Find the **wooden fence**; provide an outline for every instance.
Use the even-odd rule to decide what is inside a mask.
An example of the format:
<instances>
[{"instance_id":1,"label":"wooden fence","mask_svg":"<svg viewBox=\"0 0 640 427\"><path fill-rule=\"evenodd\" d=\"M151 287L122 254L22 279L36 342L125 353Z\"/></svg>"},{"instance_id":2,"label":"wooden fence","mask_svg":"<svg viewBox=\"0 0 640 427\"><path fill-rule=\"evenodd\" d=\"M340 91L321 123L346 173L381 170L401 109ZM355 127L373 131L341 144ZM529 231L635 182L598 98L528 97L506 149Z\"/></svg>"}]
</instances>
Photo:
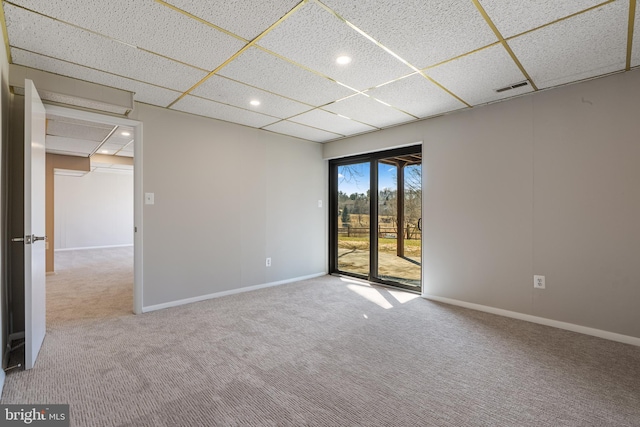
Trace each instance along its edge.
<instances>
[{"instance_id":1,"label":"wooden fence","mask_svg":"<svg viewBox=\"0 0 640 427\"><path fill-rule=\"evenodd\" d=\"M369 227L351 227L347 226L338 228L338 236L355 237L369 237ZM386 227L378 226L378 238L388 238L397 239L397 229L394 227ZM405 239L420 239L420 231L414 226L408 225L405 229Z\"/></svg>"}]
</instances>

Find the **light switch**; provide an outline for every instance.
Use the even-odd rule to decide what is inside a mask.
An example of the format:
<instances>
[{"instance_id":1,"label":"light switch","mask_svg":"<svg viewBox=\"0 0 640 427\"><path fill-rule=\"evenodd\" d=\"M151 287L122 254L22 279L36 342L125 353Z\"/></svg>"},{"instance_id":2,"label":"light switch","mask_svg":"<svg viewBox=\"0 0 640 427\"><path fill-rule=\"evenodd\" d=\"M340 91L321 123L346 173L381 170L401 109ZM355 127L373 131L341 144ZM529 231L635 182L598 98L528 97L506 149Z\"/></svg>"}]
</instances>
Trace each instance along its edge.
<instances>
[{"instance_id":1,"label":"light switch","mask_svg":"<svg viewBox=\"0 0 640 427\"><path fill-rule=\"evenodd\" d=\"M154 203L154 193L145 193L145 204L148 205L153 205Z\"/></svg>"},{"instance_id":2,"label":"light switch","mask_svg":"<svg viewBox=\"0 0 640 427\"><path fill-rule=\"evenodd\" d=\"M318 200L318 207L321 208L323 204L322 200Z\"/></svg>"}]
</instances>

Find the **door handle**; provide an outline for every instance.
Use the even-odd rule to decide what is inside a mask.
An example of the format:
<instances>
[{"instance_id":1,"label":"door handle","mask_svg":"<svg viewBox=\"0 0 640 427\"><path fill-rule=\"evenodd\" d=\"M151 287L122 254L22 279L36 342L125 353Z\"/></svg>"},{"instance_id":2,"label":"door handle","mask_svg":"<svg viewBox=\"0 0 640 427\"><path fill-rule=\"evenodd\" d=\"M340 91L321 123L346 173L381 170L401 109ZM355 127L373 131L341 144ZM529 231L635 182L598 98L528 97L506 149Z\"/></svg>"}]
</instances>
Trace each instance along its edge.
<instances>
[{"instance_id":1,"label":"door handle","mask_svg":"<svg viewBox=\"0 0 640 427\"><path fill-rule=\"evenodd\" d=\"M20 237L12 238L11 241L14 242L24 242L25 244L29 244L34 243L37 241L45 241L47 240L47 236L26 235L25 237Z\"/></svg>"},{"instance_id":2,"label":"door handle","mask_svg":"<svg viewBox=\"0 0 640 427\"><path fill-rule=\"evenodd\" d=\"M24 242L24 244L31 244L33 235L25 235L24 237L20 237L12 238L11 241L14 242Z\"/></svg>"}]
</instances>

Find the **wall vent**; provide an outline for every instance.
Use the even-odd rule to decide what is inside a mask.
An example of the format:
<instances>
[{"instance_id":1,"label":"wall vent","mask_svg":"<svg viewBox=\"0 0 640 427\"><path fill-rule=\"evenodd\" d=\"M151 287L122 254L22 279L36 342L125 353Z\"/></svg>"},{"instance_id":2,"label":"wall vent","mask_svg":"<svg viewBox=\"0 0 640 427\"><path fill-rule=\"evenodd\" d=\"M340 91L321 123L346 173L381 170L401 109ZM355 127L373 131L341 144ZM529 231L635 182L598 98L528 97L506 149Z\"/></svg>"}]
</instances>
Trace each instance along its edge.
<instances>
[{"instance_id":1,"label":"wall vent","mask_svg":"<svg viewBox=\"0 0 640 427\"><path fill-rule=\"evenodd\" d=\"M516 83L512 85L507 86L502 88L496 89L495 90L496 93L500 93L506 91L529 85L528 84L528 81L524 81L522 82Z\"/></svg>"}]
</instances>

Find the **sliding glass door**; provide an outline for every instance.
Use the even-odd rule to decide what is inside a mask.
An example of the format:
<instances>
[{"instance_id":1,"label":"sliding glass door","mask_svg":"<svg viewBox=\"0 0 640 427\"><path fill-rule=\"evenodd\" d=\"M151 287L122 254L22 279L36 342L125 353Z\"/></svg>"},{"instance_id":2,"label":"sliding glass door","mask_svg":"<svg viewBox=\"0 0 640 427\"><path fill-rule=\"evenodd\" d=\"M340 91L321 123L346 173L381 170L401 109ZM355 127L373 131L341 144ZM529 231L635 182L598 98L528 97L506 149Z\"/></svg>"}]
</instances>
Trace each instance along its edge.
<instances>
[{"instance_id":1,"label":"sliding glass door","mask_svg":"<svg viewBox=\"0 0 640 427\"><path fill-rule=\"evenodd\" d=\"M337 227L337 270L361 276L368 276L370 265L370 164L366 162L344 164L337 167L337 204L338 208Z\"/></svg>"},{"instance_id":2,"label":"sliding glass door","mask_svg":"<svg viewBox=\"0 0 640 427\"><path fill-rule=\"evenodd\" d=\"M330 239L330 272L349 275L389 285L420 291L421 287L421 251L422 161L421 146L332 161L330 165L331 210Z\"/></svg>"}]
</instances>

